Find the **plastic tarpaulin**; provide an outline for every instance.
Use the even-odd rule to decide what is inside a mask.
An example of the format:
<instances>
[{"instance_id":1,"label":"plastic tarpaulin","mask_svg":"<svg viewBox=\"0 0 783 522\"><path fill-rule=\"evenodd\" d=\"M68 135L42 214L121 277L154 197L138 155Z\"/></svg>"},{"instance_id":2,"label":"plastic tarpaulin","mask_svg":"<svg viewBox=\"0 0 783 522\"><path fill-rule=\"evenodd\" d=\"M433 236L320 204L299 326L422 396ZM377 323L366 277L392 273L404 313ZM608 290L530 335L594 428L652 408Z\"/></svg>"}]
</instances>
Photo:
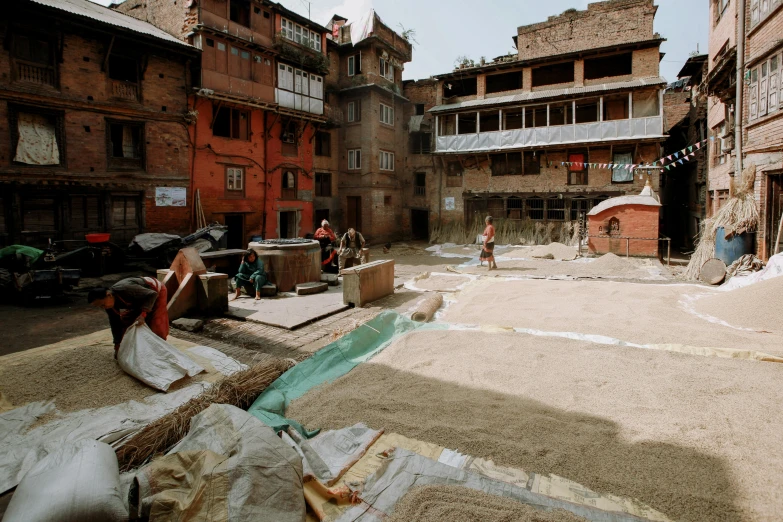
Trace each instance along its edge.
<instances>
[{"instance_id":1,"label":"plastic tarpaulin","mask_svg":"<svg viewBox=\"0 0 783 522\"><path fill-rule=\"evenodd\" d=\"M204 369L183 353L159 337L145 324L138 326L134 324L127 329L120 345L117 358L119 366L127 373L135 377L149 386L166 392L172 383L186 376L192 377L204 371Z\"/></svg>"},{"instance_id":2,"label":"plastic tarpaulin","mask_svg":"<svg viewBox=\"0 0 783 522\"><path fill-rule=\"evenodd\" d=\"M770 258L767 264L762 270L746 276L737 276L733 277L726 283L719 287L720 290L728 291L740 288L759 282L776 277L783 276L783 253L774 255Z\"/></svg>"},{"instance_id":3,"label":"plastic tarpaulin","mask_svg":"<svg viewBox=\"0 0 783 522\"><path fill-rule=\"evenodd\" d=\"M511 499L543 509L564 509L594 522L634 522L644 520L628 514L604 511L587 506L564 501L533 492L527 489L462 470L444 463L438 462L401 448L396 448L376 473L369 477L360 496L361 503L350 508L338 518L336 522L381 522L394 511L394 506L411 488L429 485L456 485Z\"/></svg>"},{"instance_id":4,"label":"plastic tarpaulin","mask_svg":"<svg viewBox=\"0 0 783 522\"><path fill-rule=\"evenodd\" d=\"M303 474L301 457L267 426L240 408L223 404L214 404L192 419L189 433L165 456L140 469L131 488L131 497L139 500L131 506L133 513L156 520L186 520L212 522L239 521L300 522L305 520L305 502L302 490Z\"/></svg>"},{"instance_id":5,"label":"plastic tarpaulin","mask_svg":"<svg viewBox=\"0 0 783 522\"><path fill-rule=\"evenodd\" d=\"M147 252L173 241L180 240L180 236L171 234L159 233L144 233L135 236L130 245L131 249L135 245L139 247L142 251Z\"/></svg>"},{"instance_id":6,"label":"plastic tarpaulin","mask_svg":"<svg viewBox=\"0 0 783 522\"><path fill-rule=\"evenodd\" d=\"M302 396L311 389L319 385L332 382L347 373L359 364L368 360L387 346L394 337L423 326L392 311L384 311L376 317L322 349L311 357L291 368L270 385L256 400L247 411L278 431L285 431L290 426L307 438L314 436L319 431L307 432L298 422L285 418L285 411L290 402Z\"/></svg>"},{"instance_id":7,"label":"plastic tarpaulin","mask_svg":"<svg viewBox=\"0 0 783 522\"><path fill-rule=\"evenodd\" d=\"M366 451L382 434L383 430L372 430L362 423L358 423L351 427L323 432L311 439L306 440L295 430L289 428L289 433L283 432L282 439L296 450L302 458L305 480L314 479L328 486L332 486L345 472L363 456Z\"/></svg>"}]
</instances>

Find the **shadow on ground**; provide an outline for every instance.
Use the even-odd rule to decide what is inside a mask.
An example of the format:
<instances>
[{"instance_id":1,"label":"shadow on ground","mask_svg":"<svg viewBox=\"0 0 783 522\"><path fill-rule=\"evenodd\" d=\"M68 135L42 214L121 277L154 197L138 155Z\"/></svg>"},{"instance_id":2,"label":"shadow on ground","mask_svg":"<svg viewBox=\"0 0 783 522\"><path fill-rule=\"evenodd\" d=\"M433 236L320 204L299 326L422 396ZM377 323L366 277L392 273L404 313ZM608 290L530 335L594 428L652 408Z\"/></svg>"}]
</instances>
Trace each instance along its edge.
<instances>
[{"instance_id":1,"label":"shadow on ground","mask_svg":"<svg viewBox=\"0 0 783 522\"><path fill-rule=\"evenodd\" d=\"M676 520L689 521L745 520L754 516L737 508L734 489L726 467L720 459L693 449L655 441L635 443L622 439L618 424L607 419L553 408L540 402L510 395L456 385L370 363L362 365L332 384L317 389L292 404L286 413L309 428L337 429L363 422L372 427L441 445L473 456L493 459L496 463L542 474L555 474L572 480L596 491L636 499Z\"/></svg>"}]
</instances>

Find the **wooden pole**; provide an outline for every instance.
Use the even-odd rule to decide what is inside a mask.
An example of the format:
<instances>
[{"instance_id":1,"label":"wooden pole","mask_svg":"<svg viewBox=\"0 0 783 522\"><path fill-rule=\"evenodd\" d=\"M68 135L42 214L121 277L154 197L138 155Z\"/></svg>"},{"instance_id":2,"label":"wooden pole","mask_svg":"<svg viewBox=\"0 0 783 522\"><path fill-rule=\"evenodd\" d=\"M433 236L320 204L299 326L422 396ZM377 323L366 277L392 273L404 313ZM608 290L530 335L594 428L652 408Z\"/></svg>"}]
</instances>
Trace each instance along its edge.
<instances>
[{"instance_id":1,"label":"wooden pole","mask_svg":"<svg viewBox=\"0 0 783 522\"><path fill-rule=\"evenodd\" d=\"M778 252L781 239L781 234L783 231L783 214L781 214L781 217L779 223L774 251L773 255L777 254Z\"/></svg>"}]
</instances>

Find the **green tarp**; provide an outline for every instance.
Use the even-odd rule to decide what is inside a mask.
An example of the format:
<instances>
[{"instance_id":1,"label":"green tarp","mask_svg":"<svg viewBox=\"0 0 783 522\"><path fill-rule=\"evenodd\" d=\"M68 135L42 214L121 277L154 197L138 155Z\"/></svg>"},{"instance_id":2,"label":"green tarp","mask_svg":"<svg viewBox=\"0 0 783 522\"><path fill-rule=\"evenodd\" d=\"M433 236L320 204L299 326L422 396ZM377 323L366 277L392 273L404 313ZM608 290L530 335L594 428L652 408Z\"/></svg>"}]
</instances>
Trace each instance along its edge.
<instances>
[{"instance_id":1,"label":"green tarp","mask_svg":"<svg viewBox=\"0 0 783 522\"><path fill-rule=\"evenodd\" d=\"M35 248L22 245L10 245L10 246L0 249L0 260L9 256L14 256L17 254L21 254L29 258L30 258L30 265L34 264L44 252L44 251Z\"/></svg>"},{"instance_id":2,"label":"green tarp","mask_svg":"<svg viewBox=\"0 0 783 522\"><path fill-rule=\"evenodd\" d=\"M314 436L320 431L307 432L298 422L285 418L285 411L290 402L302 396L314 387L331 382L346 374L360 363L367 361L386 347L394 337L425 326L404 317L393 311L384 311L374 318L336 341L328 345L309 358L287 371L274 382L258 397L247 411L277 431L284 430L291 426L307 438Z\"/></svg>"}]
</instances>

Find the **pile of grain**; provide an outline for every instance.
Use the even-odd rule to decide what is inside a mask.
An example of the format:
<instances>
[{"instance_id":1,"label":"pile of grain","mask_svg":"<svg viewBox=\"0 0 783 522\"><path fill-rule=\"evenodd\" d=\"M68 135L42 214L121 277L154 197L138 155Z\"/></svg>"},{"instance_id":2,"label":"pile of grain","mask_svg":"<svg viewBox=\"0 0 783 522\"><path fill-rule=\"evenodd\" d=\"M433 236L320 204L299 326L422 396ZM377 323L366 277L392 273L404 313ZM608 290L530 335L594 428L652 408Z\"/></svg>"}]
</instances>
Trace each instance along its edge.
<instances>
[{"instance_id":1,"label":"pile of grain","mask_svg":"<svg viewBox=\"0 0 783 522\"><path fill-rule=\"evenodd\" d=\"M638 269L628 261L610 252L605 254L588 265L589 270L594 273L601 276L630 277L637 275Z\"/></svg>"},{"instance_id":2,"label":"pile of grain","mask_svg":"<svg viewBox=\"0 0 783 522\"><path fill-rule=\"evenodd\" d=\"M697 311L720 319L735 326L779 333L783 333L783 276L762 281L739 289L722 293L698 300L696 306Z\"/></svg>"},{"instance_id":3,"label":"pile of grain","mask_svg":"<svg viewBox=\"0 0 783 522\"><path fill-rule=\"evenodd\" d=\"M140 401L158 392L123 372L113 357L113 349L109 346L92 345L39 353L34 356L22 357L0 366L0 386L3 392L16 407L30 402L54 400L56 408L64 412L115 405L132 400ZM197 375L195 379L185 379L172 385L170 392L175 390L180 386L200 379Z\"/></svg>"},{"instance_id":4,"label":"pile of grain","mask_svg":"<svg viewBox=\"0 0 783 522\"><path fill-rule=\"evenodd\" d=\"M773 520L783 511L783 497L774 493L783 487L783 453L769 450L778 446L783 419L772 414L783 400L783 365L689 356L659 351L597 345L581 341L514 334L471 331L428 331L412 333L398 340L374 358L333 383L314 390L292 403L286 414L312 428L334 429L362 422L375 429L380 428L530 472L563 476L595 491L638 500L676 520Z\"/></svg>"},{"instance_id":5,"label":"pile of grain","mask_svg":"<svg viewBox=\"0 0 783 522\"><path fill-rule=\"evenodd\" d=\"M532 250L529 255L534 258L544 258L562 261L568 261L576 259L577 255L577 251L575 248L556 242L550 243L552 244L537 247Z\"/></svg>"},{"instance_id":6,"label":"pile of grain","mask_svg":"<svg viewBox=\"0 0 783 522\"><path fill-rule=\"evenodd\" d=\"M562 509L547 511L506 498L459 486L426 486L412 489L397 503L391 516L385 519L389 522L434 522L449 521L472 522L579 522L587 520Z\"/></svg>"}]
</instances>

